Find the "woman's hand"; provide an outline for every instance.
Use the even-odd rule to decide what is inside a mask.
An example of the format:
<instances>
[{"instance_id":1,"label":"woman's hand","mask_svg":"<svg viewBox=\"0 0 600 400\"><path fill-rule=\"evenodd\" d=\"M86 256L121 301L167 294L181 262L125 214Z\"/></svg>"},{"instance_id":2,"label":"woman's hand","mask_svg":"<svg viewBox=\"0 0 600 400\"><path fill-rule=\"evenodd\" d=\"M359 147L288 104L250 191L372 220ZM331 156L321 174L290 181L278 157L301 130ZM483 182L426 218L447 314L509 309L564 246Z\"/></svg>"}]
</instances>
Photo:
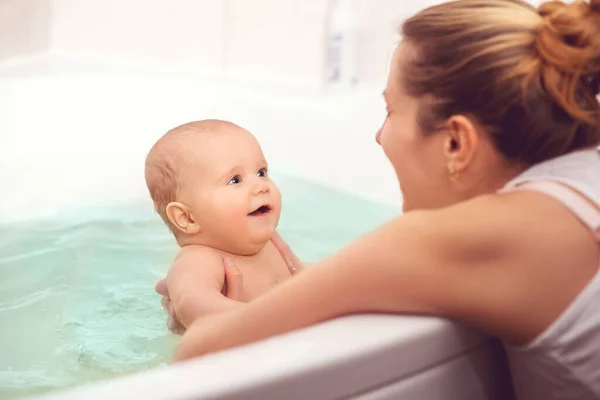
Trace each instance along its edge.
<instances>
[{"instance_id":1,"label":"woman's hand","mask_svg":"<svg viewBox=\"0 0 600 400\"><path fill-rule=\"evenodd\" d=\"M231 258L224 258L225 284L225 288L224 295L230 299L244 302L249 301L244 289L242 272ZM161 303L168 314L167 326L170 331L176 334L184 334L185 328L177 316L171 301L166 283L166 279L163 278L157 282L155 289L158 294L162 296ZM274 245L286 263L291 275L297 274L304 268L303 264L276 231L272 239Z\"/></svg>"},{"instance_id":2,"label":"woman's hand","mask_svg":"<svg viewBox=\"0 0 600 400\"><path fill-rule=\"evenodd\" d=\"M230 346L220 342L223 340L223 334L222 327L229 322L235 321L237 318L232 315L237 309L216 314L210 314L196 320L183 335L175 351L173 361L176 362L218 351Z\"/></svg>"},{"instance_id":3,"label":"woman's hand","mask_svg":"<svg viewBox=\"0 0 600 400\"><path fill-rule=\"evenodd\" d=\"M243 302L247 301L247 296L243 284L243 275L232 259L225 258L224 262L225 282L225 291L224 295L229 299ZM168 313L167 325L169 330L176 334L183 334L185 331L185 327L180 321L176 313L171 301L166 283L166 279L164 278L157 282L155 289L158 294L162 296L161 303L163 307Z\"/></svg>"},{"instance_id":4,"label":"woman's hand","mask_svg":"<svg viewBox=\"0 0 600 400\"><path fill-rule=\"evenodd\" d=\"M158 294L162 296L161 300L161 304L168 314L167 325L168 329L173 333L178 334L184 334L185 328L182 323L178 319L170 299L168 289L166 283L166 278L163 278L156 283L155 290Z\"/></svg>"}]
</instances>

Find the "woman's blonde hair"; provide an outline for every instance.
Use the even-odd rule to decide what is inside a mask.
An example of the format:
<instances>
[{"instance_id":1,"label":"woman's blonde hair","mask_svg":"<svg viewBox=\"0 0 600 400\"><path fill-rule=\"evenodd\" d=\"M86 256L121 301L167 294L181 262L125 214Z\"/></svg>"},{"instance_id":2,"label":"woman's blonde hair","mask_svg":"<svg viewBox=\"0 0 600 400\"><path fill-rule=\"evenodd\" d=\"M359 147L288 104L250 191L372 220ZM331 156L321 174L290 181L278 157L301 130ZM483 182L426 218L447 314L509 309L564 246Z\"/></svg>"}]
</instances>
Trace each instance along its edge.
<instances>
[{"instance_id":1,"label":"woman's blonde hair","mask_svg":"<svg viewBox=\"0 0 600 400\"><path fill-rule=\"evenodd\" d=\"M568 4L558 1L547 2L536 8L520 0L456 0L425 9L406 21L401 28L404 41L413 50L411 55L402 61L402 87L410 95L422 99L418 123L425 134L439 130L450 116L460 114L471 116L486 128L498 149L510 160L533 164L571 151L600 143L600 108L597 98L600 79L600 0L578 0Z\"/></svg>"}]
</instances>

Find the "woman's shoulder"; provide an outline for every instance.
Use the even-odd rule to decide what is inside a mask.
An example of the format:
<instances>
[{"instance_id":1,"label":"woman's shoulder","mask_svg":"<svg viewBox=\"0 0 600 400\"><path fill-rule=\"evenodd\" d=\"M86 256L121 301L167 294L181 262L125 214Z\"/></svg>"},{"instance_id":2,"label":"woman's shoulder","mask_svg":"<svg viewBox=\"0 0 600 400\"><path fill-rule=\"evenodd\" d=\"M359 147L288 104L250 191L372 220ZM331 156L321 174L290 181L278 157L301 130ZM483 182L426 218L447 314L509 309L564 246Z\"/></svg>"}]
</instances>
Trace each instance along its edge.
<instances>
[{"instance_id":1,"label":"woman's shoulder","mask_svg":"<svg viewBox=\"0 0 600 400\"><path fill-rule=\"evenodd\" d=\"M428 227L432 234L436 236L452 238L457 243L463 243L469 247L485 245L494 246L498 245L506 250L519 247L524 238L534 236L535 240L529 242L529 247L539 242L541 248L554 238L551 233L556 230L563 230L578 229L577 219L563 206L553 199L539 192L517 192L497 193L479 196L441 209L415 212L412 218L422 220L424 226Z\"/></svg>"},{"instance_id":2,"label":"woman's shoulder","mask_svg":"<svg viewBox=\"0 0 600 400\"><path fill-rule=\"evenodd\" d=\"M448 303L461 308L448 311L452 314L461 315L469 322L514 343L524 343L536 336L557 318L594 276L598 268L598 246L588 229L561 203L543 193L523 191L480 196L443 209L420 212L408 217L425 229L432 247L430 251L438 253L439 261L456 271L457 279L461 279L460 290L464 292L463 303ZM531 306L540 308L532 313Z\"/></svg>"},{"instance_id":3,"label":"woman's shoulder","mask_svg":"<svg viewBox=\"0 0 600 400\"><path fill-rule=\"evenodd\" d=\"M533 191L515 191L485 195L442 209L431 212L426 218L432 220L431 229L439 230L439 237L453 238L457 250L468 253L472 252L475 246L517 262L522 261L531 261L543 268L543 262L579 255L583 251L597 248L597 244L589 229L572 211L555 198L544 193Z\"/></svg>"}]
</instances>

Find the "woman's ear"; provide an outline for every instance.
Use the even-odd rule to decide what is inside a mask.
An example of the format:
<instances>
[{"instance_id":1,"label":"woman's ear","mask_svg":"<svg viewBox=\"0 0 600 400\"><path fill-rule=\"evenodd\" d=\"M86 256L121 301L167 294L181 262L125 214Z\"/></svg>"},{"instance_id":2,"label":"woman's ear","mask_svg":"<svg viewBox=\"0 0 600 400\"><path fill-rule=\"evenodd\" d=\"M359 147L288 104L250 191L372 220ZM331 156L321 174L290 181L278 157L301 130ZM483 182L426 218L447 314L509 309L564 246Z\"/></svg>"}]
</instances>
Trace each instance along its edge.
<instances>
[{"instance_id":1,"label":"woman's ear","mask_svg":"<svg viewBox=\"0 0 600 400\"><path fill-rule=\"evenodd\" d=\"M446 132L447 137L444 142L444 151L449 163L449 167L458 174L466 170L474 157L476 151L479 144L480 137L480 133L476 126L471 119L462 115L454 115L448 120Z\"/></svg>"},{"instance_id":2,"label":"woman's ear","mask_svg":"<svg viewBox=\"0 0 600 400\"><path fill-rule=\"evenodd\" d=\"M179 231L188 235L194 235L200 233L200 227L193 217L188 207L181 203L177 202L171 202L166 207L166 215L172 226Z\"/></svg>"}]
</instances>

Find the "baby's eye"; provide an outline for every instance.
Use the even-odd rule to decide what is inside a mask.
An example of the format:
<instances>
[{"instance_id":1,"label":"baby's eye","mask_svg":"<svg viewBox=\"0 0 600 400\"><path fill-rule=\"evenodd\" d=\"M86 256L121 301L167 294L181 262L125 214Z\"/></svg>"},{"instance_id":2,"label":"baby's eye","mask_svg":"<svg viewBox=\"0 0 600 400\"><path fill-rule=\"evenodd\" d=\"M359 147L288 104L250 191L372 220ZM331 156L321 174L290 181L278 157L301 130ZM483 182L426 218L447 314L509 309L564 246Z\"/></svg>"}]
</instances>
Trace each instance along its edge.
<instances>
[{"instance_id":1,"label":"baby's eye","mask_svg":"<svg viewBox=\"0 0 600 400\"><path fill-rule=\"evenodd\" d=\"M257 176L262 177L266 177L267 175L267 170L266 168L262 168L257 172Z\"/></svg>"},{"instance_id":2,"label":"baby's eye","mask_svg":"<svg viewBox=\"0 0 600 400\"><path fill-rule=\"evenodd\" d=\"M238 175L236 175L229 180L227 184L229 185L233 185L238 184L241 182L241 177Z\"/></svg>"}]
</instances>

